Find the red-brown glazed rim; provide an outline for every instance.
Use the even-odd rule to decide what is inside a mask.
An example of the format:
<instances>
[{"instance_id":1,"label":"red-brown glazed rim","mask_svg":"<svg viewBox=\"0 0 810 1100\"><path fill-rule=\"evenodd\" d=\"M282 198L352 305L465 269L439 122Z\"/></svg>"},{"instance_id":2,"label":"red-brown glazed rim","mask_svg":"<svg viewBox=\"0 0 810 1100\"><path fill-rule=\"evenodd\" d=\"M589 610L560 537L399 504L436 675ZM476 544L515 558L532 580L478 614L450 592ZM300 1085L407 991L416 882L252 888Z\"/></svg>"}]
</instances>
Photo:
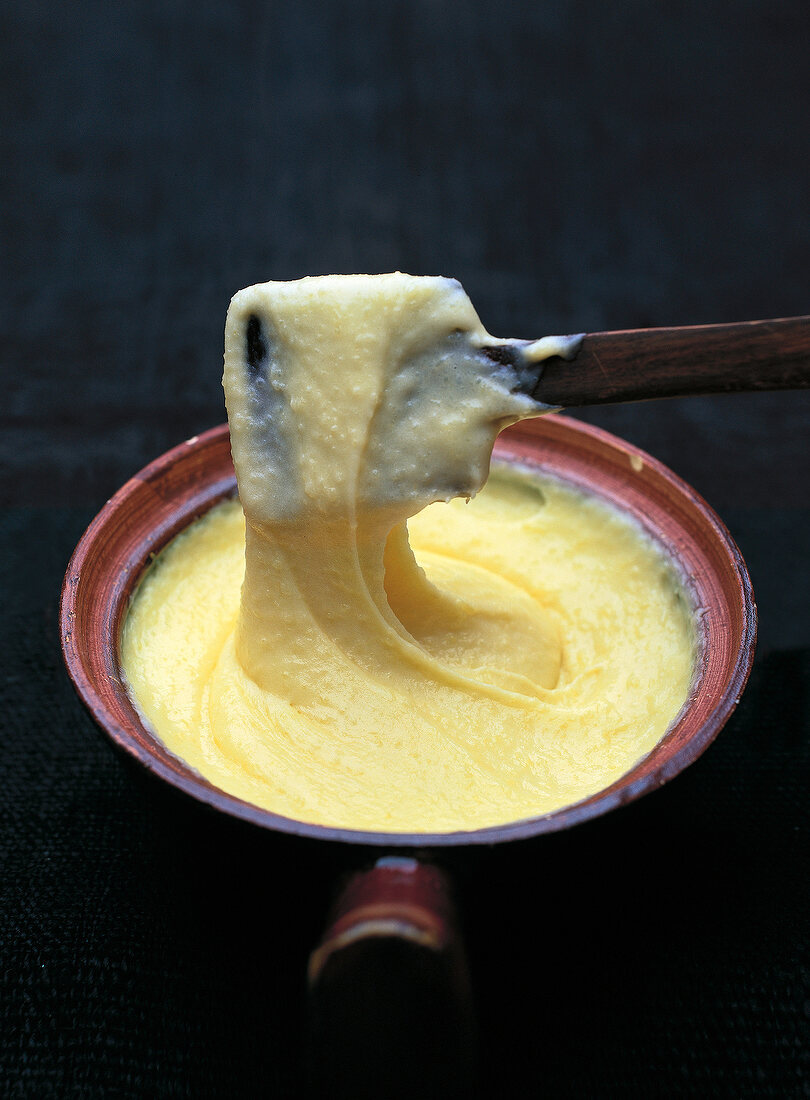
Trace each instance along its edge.
<instances>
[{"instance_id":1,"label":"red-brown glazed rim","mask_svg":"<svg viewBox=\"0 0 810 1100\"><path fill-rule=\"evenodd\" d=\"M554 414L508 428L496 443L495 456L540 469L606 499L636 520L662 545L679 568L697 611L701 643L695 681L688 704L660 743L627 774L597 794L550 814L477 830L446 833L395 833L345 829L292 820L255 806L218 789L169 752L144 725L126 691L119 666L119 639L126 612L141 576L156 553L191 522L236 489L227 424L216 427L162 455L124 485L93 520L74 551L63 585L60 617L63 657L80 698L112 741L162 779L209 806L272 830L324 840L391 847L419 848L498 843L556 831L593 818L661 786L697 758L713 740L737 704L752 664L756 631L756 612L750 581L741 555L723 524L697 493L654 458L600 429Z\"/></svg>"}]
</instances>

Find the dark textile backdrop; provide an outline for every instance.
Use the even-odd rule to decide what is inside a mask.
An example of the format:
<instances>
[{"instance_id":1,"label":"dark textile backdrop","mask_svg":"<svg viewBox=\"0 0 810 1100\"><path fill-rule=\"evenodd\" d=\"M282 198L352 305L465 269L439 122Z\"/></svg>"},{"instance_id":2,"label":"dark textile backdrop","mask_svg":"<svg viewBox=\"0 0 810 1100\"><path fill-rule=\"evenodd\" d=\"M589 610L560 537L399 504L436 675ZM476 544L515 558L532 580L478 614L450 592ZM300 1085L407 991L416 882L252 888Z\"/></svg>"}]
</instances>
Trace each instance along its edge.
<instances>
[{"instance_id":1,"label":"dark textile backdrop","mask_svg":"<svg viewBox=\"0 0 810 1100\"><path fill-rule=\"evenodd\" d=\"M491 332L511 336L807 314L810 302L810 7L802 1L458 4L445 0L267 3L11 0L2 7L1 262L2 644L0 1093L12 1098L300 1096L303 968L331 891L333 855L290 848L156 789L111 750L77 701L61 665L56 615L61 576L82 529L121 482L166 448L224 419L220 381L223 320L230 295L249 283L325 272L401 270L458 276ZM808 393L681 399L591 412L584 417L639 443L694 484L725 519L749 563L760 608L760 645L751 683L737 712L710 752L668 788L610 817L461 872L460 884L480 1019L482 1096L791 1098L810 1095L807 794L810 697Z\"/></svg>"}]
</instances>

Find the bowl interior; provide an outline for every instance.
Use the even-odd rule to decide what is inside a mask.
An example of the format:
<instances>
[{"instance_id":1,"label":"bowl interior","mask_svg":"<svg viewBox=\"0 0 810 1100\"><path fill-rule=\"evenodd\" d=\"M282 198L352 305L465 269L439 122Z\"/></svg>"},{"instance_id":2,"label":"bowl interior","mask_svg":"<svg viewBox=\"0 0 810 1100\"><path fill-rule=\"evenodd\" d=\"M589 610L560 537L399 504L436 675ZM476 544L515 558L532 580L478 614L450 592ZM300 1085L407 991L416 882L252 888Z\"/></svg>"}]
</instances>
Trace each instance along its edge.
<instances>
[{"instance_id":1,"label":"bowl interior","mask_svg":"<svg viewBox=\"0 0 810 1100\"><path fill-rule=\"evenodd\" d=\"M707 504L685 483L652 457L603 431L555 414L518 424L503 433L496 444L496 456L535 467L597 494L634 518L666 550L680 572L696 610L699 640L698 665L689 701L662 741L625 776L587 799L548 815L468 832L402 834L341 829L292 820L256 807L218 789L168 752L142 722L123 685L119 663L119 638L129 603L152 557L189 523L236 490L227 425L219 426L165 453L124 485L91 523L72 557L63 587L60 624L65 662L77 691L95 719L117 745L171 785L217 809L271 829L327 840L402 847L495 843L561 829L607 811L660 786L694 760L714 738L738 702L752 663L756 628L755 608L748 573L732 538Z\"/></svg>"}]
</instances>

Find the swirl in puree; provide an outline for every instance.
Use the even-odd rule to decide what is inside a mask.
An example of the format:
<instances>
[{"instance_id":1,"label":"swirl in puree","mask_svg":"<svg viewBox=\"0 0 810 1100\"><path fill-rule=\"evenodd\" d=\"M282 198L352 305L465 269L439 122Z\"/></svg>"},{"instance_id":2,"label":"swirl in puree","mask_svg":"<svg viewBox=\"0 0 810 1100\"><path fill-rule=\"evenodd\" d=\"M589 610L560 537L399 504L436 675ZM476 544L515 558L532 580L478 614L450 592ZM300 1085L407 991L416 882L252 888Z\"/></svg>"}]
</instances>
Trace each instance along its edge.
<instances>
[{"instance_id":1,"label":"swirl in puree","mask_svg":"<svg viewBox=\"0 0 810 1100\"><path fill-rule=\"evenodd\" d=\"M687 698L694 662L692 614L672 565L639 528L603 502L549 476L496 464L484 490L495 436L506 425L545 410L527 395L534 362L567 351L564 337L525 345L490 338L458 282L397 274L378 276L330 276L252 286L233 297L226 326L224 383L239 497L213 509L163 551L139 587L122 636L122 667L139 711L167 748L225 791L290 818L346 828L414 832L468 830L544 814L586 797L623 775L660 740Z\"/></svg>"}]
</instances>

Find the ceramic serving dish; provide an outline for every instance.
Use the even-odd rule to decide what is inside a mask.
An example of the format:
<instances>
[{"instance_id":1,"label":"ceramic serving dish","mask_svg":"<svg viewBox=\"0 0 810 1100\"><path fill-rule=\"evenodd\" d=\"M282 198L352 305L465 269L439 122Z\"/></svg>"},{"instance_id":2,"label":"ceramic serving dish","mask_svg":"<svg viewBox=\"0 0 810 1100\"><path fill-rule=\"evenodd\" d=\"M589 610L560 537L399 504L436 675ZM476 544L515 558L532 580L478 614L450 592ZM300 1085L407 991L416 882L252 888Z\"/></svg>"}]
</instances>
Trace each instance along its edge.
<instances>
[{"instance_id":1,"label":"ceramic serving dish","mask_svg":"<svg viewBox=\"0 0 810 1100\"><path fill-rule=\"evenodd\" d=\"M746 567L728 532L709 506L685 483L652 457L603 431L559 415L550 415L509 428L497 441L495 456L540 468L604 498L636 520L664 548L681 572L696 610L699 642L698 666L688 704L660 743L625 776L587 799L547 815L472 831L436 834L354 831L290 820L222 792L168 752L142 722L123 685L119 664L119 637L131 598L149 562L170 540L215 503L236 492L227 425L219 426L168 451L127 482L93 520L77 547L65 577L61 607L62 646L67 668L79 695L98 724L117 745L166 782L214 808L272 830L320 839L404 849L499 843L561 829L603 813L659 787L697 758L717 735L738 701L752 663L756 626L755 604Z\"/></svg>"}]
</instances>

